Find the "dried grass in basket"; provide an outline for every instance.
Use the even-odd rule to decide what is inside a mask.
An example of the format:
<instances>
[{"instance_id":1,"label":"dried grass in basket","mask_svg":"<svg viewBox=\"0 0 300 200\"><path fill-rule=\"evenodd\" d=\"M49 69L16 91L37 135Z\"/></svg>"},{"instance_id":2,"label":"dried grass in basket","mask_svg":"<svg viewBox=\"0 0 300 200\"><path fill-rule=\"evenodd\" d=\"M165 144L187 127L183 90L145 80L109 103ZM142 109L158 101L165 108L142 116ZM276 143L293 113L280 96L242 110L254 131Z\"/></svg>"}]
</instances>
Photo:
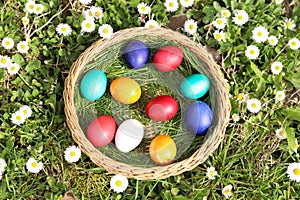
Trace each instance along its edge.
<instances>
[{"instance_id":1,"label":"dried grass in basket","mask_svg":"<svg viewBox=\"0 0 300 200\"><path fill-rule=\"evenodd\" d=\"M120 173L130 178L145 180L166 178L192 169L206 160L218 146L224 136L226 127L229 121L230 105L228 91L222 74L218 66L213 60L209 53L201 46L179 33L168 29L161 28L157 29L145 28L140 27L121 30L113 34L112 38L100 40L94 43L80 55L78 59L73 63L68 76L65 82L64 98L67 123L72 133L72 136L83 152L96 164L104 168L109 172L116 174ZM131 164L131 162L122 162L114 157L109 156L105 151L101 151L93 146L88 140L85 135L86 123L82 123L84 116L79 113L83 112L78 107L82 106L83 102L78 101L78 82L84 73L90 69L95 68L91 63L97 60L97 67L105 71L108 77L112 74L119 73L110 68L114 59L121 55L122 46L132 39L138 39L143 41L148 45L155 47L163 46L167 44L172 44L180 46L184 51L184 58L191 64L189 69L178 69L183 71L183 74L198 73L202 73L208 76L211 82L211 86L209 92L209 103L213 111L213 121L201 145L197 144L196 148L194 152L189 152L188 157L168 165L162 166L140 166ZM87 104L84 108L90 107L92 104ZM159 77L164 80L167 77ZM103 105L102 109L107 109ZM87 113L85 117L90 117ZM123 114L118 117L122 118ZM93 112L92 108L89 112ZM176 80L171 81L176 83ZM106 150L111 152L111 149Z\"/></svg>"}]
</instances>

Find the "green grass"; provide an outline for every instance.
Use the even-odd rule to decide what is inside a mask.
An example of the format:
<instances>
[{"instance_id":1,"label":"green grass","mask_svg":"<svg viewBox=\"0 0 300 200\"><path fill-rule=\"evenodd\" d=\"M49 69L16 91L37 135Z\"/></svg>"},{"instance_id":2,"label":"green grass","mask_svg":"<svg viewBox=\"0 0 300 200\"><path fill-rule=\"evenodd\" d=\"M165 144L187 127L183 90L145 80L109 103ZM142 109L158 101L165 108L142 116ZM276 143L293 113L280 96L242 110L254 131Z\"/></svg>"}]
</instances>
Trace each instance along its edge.
<instances>
[{"instance_id":1,"label":"green grass","mask_svg":"<svg viewBox=\"0 0 300 200\"><path fill-rule=\"evenodd\" d=\"M292 50L286 44L293 37L300 39L299 18L299 2L295 0L286 1L281 5L277 5L272 1L266 0L228 1L230 0L206 1L196 0L191 8L180 7L175 13L165 13L164 1L144 1L151 6L154 19L160 23L162 27L166 27L171 17L176 14L184 13L190 18L198 21L197 34L188 37L193 40L216 50L222 55L218 63L228 83L232 110L230 115L237 113L241 119L237 122L231 121L227 128L225 137L219 146L205 162L192 170L166 179L145 181L129 179L129 185L125 192L118 194L112 191L109 185L112 174L94 164L84 153L77 163L67 163L62 155L68 146L76 145L66 124L63 99L64 81L72 64L85 49L100 38L97 29L101 24L110 24L115 32L126 28L144 25L138 19L139 15L136 7L140 1L97 0L90 4L104 7L104 18L95 21L97 30L90 33L81 33L82 11L84 7L76 1L71 3L61 0L37 1L45 6L44 14L41 18L34 14L29 14L31 33L37 30L30 38L30 49L28 54L17 53L16 44L20 41L25 40L26 34L20 19L25 15L25 0L0 2L0 42L5 37L11 37L15 42L14 49L7 50L0 46L0 55L7 55L20 65L21 69L17 75L9 75L6 69L0 68L0 157L7 161L7 165L0 181L0 199L60 199L67 191L72 190L79 199L173 199L177 200L192 199L226 199L222 194L223 187L229 184L233 184L233 199L300 199L300 185L288 178L286 173L289 163L300 162L299 155L292 151L295 138L300 142L299 108L300 90L300 75L299 50ZM209 24L220 15L220 11L225 8L231 11L242 9L248 12L250 21L239 28L229 19L224 31L228 37L224 42L217 42L213 36L214 28ZM121 110L120 105L102 106L111 104L109 93L94 105L81 100L78 93L77 105L78 113L83 115L82 127L86 127L91 119L87 109L101 113L110 113L113 106ZM253 29L259 25L265 26L271 35L276 35L280 42L274 48L267 43L257 44L251 38ZM129 72L122 59L102 63L97 63L106 68L109 80ZM18 110L21 105L29 105L34 114L21 125L14 125L10 119L11 115ZM256 114L247 111L246 103L236 99L238 93L248 94L252 98L258 98L262 103L262 110ZM155 96L157 90L162 93L177 93L161 84L148 83L142 86L142 90L149 92L149 96ZM44 169L37 174L32 174L26 169L25 165L30 156L44 163ZM244 51L249 44L257 45L261 52L259 58L251 61L245 56ZM55 28L60 23L68 23L72 28L72 35L64 37L57 34ZM177 119L157 126L170 134L175 134L179 123ZM269 69L274 60L283 62L283 72L276 76ZM211 166L215 167L219 174L215 180L207 180L206 169ZM297 26L294 30L283 29L284 18L292 18ZM288 138L280 141L275 135L275 130L284 126ZM286 98L281 102L275 101L275 93L280 90L285 90ZM191 68L185 68L189 63L184 62L180 69L184 76L193 72ZM148 122L142 111L134 114L144 123ZM136 110L142 110L148 97L139 104L134 105ZM203 137L195 138L194 148L203 143ZM160 41L154 41L153 45L157 47L166 44ZM116 152L116 158L123 161L127 158ZM118 70L108 68L112 63ZM182 28L176 31L186 34ZM116 51L116 57L121 53ZM190 150L184 156L189 156Z\"/></svg>"}]
</instances>

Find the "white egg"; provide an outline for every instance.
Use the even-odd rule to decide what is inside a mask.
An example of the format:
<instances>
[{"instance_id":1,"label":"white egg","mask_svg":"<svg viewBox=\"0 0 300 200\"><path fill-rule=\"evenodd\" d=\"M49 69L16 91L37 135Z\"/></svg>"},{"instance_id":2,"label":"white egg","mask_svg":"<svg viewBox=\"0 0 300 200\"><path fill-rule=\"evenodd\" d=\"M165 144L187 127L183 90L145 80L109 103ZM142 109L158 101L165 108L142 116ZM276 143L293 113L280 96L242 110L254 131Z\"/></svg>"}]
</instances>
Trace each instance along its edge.
<instances>
[{"instance_id":1,"label":"white egg","mask_svg":"<svg viewBox=\"0 0 300 200\"><path fill-rule=\"evenodd\" d=\"M142 123L141 123L137 120L133 119L129 119L120 124L117 130L115 138L115 142L117 149L121 151L122 152L128 152L136 148L141 142L144 136L144 127Z\"/></svg>"}]
</instances>

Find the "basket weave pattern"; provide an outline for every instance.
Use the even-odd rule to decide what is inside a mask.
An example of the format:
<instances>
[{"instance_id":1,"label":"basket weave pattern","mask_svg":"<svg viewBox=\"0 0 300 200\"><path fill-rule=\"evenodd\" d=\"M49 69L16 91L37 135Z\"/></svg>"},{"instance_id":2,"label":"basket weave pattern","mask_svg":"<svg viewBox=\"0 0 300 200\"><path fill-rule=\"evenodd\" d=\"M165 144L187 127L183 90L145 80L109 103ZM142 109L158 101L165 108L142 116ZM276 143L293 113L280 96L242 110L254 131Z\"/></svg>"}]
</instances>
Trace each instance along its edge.
<instances>
[{"instance_id":1,"label":"basket weave pattern","mask_svg":"<svg viewBox=\"0 0 300 200\"><path fill-rule=\"evenodd\" d=\"M162 179L170 176L177 175L183 172L191 170L206 160L218 146L224 137L226 127L229 121L230 105L228 92L223 75L218 66L214 61L211 56L203 47L192 41L185 36L177 32L167 29L161 28L157 29L140 27L136 28L125 29L114 33L112 37L108 39L100 40L94 43L80 55L78 59L72 65L68 76L65 81L64 99L65 103L65 112L69 129L71 130L72 136L83 152L96 164L102 167L109 172L116 174L120 173L128 177L143 180ZM194 69L208 76L211 82L211 86L209 92L214 118L210 130L210 134L206 135L204 143L189 157L183 160L164 166L158 166L147 168L133 166L124 163L118 162L103 154L90 143L86 137L84 132L79 124L79 120L74 101L74 89L80 75L84 72L85 66L104 50L122 41L131 39L137 37L149 37L154 38L162 38L179 44L192 52L205 63L205 68L197 69L196 65Z\"/></svg>"}]
</instances>

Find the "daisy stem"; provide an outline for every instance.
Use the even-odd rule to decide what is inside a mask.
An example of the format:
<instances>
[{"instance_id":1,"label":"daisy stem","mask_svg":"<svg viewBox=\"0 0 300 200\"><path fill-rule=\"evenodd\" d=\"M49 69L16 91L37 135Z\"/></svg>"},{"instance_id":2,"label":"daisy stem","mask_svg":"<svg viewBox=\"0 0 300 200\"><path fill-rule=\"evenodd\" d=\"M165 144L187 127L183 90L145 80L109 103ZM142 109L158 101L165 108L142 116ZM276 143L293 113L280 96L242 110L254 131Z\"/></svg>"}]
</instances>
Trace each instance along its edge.
<instances>
[{"instance_id":1,"label":"daisy stem","mask_svg":"<svg viewBox=\"0 0 300 200\"><path fill-rule=\"evenodd\" d=\"M32 86L21 76L18 72L18 75L25 84L31 89L32 89Z\"/></svg>"},{"instance_id":2,"label":"daisy stem","mask_svg":"<svg viewBox=\"0 0 300 200\"><path fill-rule=\"evenodd\" d=\"M271 63L276 60L279 55L287 48L288 44L286 44L281 50L275 57L275 58L271 60Z\"/></svg>"}]
</instances>

